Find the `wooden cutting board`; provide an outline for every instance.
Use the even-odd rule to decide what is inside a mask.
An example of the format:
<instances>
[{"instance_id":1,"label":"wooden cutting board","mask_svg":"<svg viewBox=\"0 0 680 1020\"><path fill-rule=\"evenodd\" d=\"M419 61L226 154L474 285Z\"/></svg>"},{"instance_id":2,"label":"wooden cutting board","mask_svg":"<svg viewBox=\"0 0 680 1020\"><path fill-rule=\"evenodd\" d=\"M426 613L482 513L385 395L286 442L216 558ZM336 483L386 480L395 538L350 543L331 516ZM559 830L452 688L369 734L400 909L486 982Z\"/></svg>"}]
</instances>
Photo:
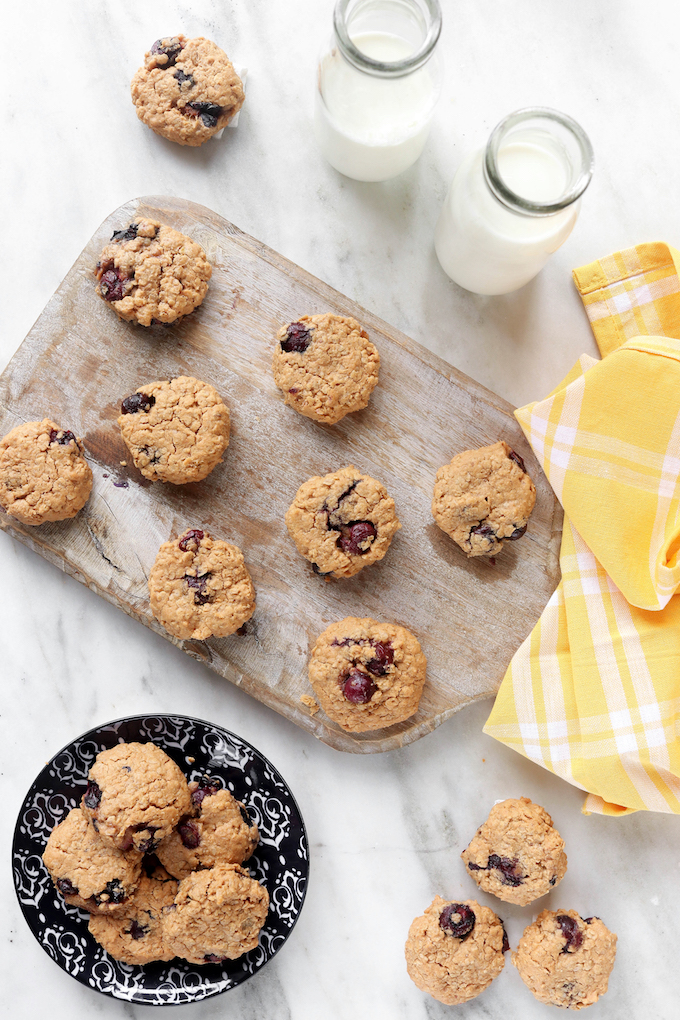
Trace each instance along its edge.
<instances>
[{"instance_id":1,"label":"wooden cutting board","mask_svg":"<svg viewBox=\"0 0 680 1020\"><path fill-rule=\"evenodd\" d=\"M177 198L147 197L123 205L101 225L0 377L0 436L21 422L49 417L82 437L94 475L93 493L85 509L73 520L29 528L0 513L0 524L10 534L216 672L335 748L355 752L384 751L416 740L467 704L496 693L510 658L531 629L557 584L562 512L507 403L339 293L202 206ZM418 713L412 719L379 732L348 735L320 712L312 717L299 696L313 694L307 680L308 651L327 624L348 616L368 616L405 625L418 637L428 658L428 679ZM176 487L147 481L132 467L116 423L121 399L144 382L189 374L213 384L231 409L232 433L225 461L203 482ZM214 267L209 292L201 307L177 326L142 328L121 321L96 294L92 270L112 233L140 214L164 222L199 241ZM244 634L202 642L171 639L150 614L146 579L161 543L191 527L200 527L241 547L257 591L257 609ZM381 355L380 382L367 408L332 426L320 426L286 407L273 381L271 366L274 335L281 324L324 311L354 315L367 330ZM387 485L402 524L385 558L349 580L324 581L297 553L284 525L284 515L302 481L351 463ZM524 459L537 488L537 503L525 538L505 548L495 561L469 560L432 521L430 503L436 470L456 452L505 439Z\"/></svg>"}]
</instances>

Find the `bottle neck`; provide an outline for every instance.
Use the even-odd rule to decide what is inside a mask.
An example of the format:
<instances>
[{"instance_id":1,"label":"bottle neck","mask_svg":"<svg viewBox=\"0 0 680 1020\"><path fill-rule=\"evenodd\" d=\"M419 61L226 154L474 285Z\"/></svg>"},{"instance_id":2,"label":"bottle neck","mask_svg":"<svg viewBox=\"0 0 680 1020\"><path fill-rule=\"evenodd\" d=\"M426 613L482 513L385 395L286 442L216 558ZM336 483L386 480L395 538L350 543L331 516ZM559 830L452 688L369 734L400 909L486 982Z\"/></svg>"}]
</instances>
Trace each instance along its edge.
<instances>
[{"instance_id":1,"label":"bottle neck","mask_svg":"<svg viewBox=\"0 0 680 1020\"><path fill-rule=\"evenodd\" d=\"M333 16L335 41L343 57L358 70L378 78L400 78L420 68L431 58L441 32L442 18L439 0L337 0ZM405 44L397 47L399 53L386 52L385 47L378 45L381 38ZM374 44L361 49L355 41L369 40Z\"/></svg>"}]
</instances>

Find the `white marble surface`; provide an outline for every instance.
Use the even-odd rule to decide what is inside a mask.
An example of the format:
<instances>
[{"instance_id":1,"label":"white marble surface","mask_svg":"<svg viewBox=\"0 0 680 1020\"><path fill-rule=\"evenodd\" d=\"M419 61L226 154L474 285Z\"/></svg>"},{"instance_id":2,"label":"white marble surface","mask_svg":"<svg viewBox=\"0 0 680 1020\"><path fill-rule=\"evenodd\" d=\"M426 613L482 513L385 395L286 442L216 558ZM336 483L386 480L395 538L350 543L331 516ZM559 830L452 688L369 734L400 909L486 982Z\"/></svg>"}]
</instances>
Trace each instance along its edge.
<instances>
[{"instance_id":1,"label":"white marble surface","mask_svg":"<svg viewBox=\"0 0 680 1020\"><path fill-rule=\"evenodd\" d=\"M310 127L315 55L331 24L331 0L216 0L77 3L36 0L4 9L0 279L3 286L0 367L4 367L98 223L115 207L138 194L173 194L200 201L400 328L515 404L542 396L583 352L596 353L589 327L570 279L570 269L617 248L656 238L680 245L678 177L677 6L674 1L572 0L568 5L530 0L443 0L445 25L439 49L445 65L444 87L430 140L419 163L399 179L380 185L361 185L336 175L316 153ZM592 1017L672 1020L678 1016L678 914L680 910L680 819L640 814L619 821L580 815L582 794L481 734L489 704L471 707L413 746L381 756L347 756L319 744L13 541L0 534L2 859L2 1012L19 1017L142 1016L148 1013L93 993L60 971L34 941L18 909L7 864L14 820L23 795L45 760L76 734L112 718L145 711L193 714L226 725L258 746L288 778L306 818L313 856L309 895L298 926L279 956L245 986L198 1006L176 1007L177 1015L278 1020L420 1020L450 1016L532 1020L556 1013L533 1000L511 965L480 998L454 1010L420 993L406 976L402 948L409 922L438 894L461 899L475 894L458 855L496 798L527 795L548 807L567 842L569 874L545 904L600 915L621 938L608 996L591 1009ZM432 231L450 178L464 151L482 144L494 124L510 110L536 104L561 108L583 123L594 144L598 166L574 234L535 282L507 298L479 298L457 289L440 271L432 247ZM137 121L128 96L128 81L155 37L178 31L211 36L249 71L247 100L238 129L198 150L182 149L156 137ZM513 947L536 910L502 908Z\"/></svg>"}]
</instances>

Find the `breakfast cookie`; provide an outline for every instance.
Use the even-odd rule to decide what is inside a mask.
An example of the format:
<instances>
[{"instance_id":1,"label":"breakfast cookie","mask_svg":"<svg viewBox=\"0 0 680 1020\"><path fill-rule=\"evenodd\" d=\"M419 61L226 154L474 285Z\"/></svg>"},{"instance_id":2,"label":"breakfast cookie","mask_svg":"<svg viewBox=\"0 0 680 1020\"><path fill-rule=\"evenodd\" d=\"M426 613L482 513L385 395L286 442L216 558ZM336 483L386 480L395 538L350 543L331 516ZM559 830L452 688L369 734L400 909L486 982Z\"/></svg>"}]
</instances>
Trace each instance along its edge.
<instances>
[{"instance_id":1,"label":"breakfast cookie","mask_svg":"<svg viewBox=\"0 0 680 1020\"><path fill-rule=\"evenodd\" d=\"M235 864L217 866L211 869L194 872L180 882L174 908L165 916L165 932L168 945L175 954L194 964L216 963L228 959L236 959L257 946L260 930L265 922L269 906L269 898L266 890L241 867Z\"/></svg>"},{"instance_id":2,"label":"breakfast cookie","mask_svg":"<svg viewBox=\"0 0 680 1020\"><path fill-rule=\"evenodd\" d=\"M122 914L113 917L91 916L89 924L89 931L95 939L112 958L131 964L143 965L156 960L168 961L176 955L166 944L164 937L164 921L167 910L174 902L179 883L173 878L151 857L143 859L145 872L133 897L126 905Z\"/></svg>"},{"instance_id":3,"label":"breakfast cookie","mask_svg":"<svg viewBox=\"0 0 680 1020\"><path fill-rule=\"evenodd\" d=\"M102 840L79 807L75 808L51 832L42 859L55 885L67 904L98 914L120 913L126 907L140 880L142 854L132 851L126 854Z\"/></svg>"},{"instance_id":4,"label":"breakfast cookie","mask_svg":"<svg viewBox=\"0 0 680 1020\"><path fill-rule=\"evenodd\" d=\"M562 838L553 825L551 817L543 808L526 798L505 800L492 808L488 817L461 855L471 876L480 888L504 901L523 906L546 894L561 881L568 867Z\"/></svg>"},{"instance_id":5,"label":"breakfast cookie","mask_svg":"<svg viewBox=\"0 0 680 1020\"><path fill-rule=\"evenodd\" d=\"M228 790L221 788L218 781L206 777L200 782L190 782L193 816L181 819L176 829L161 843L156 852L159 859L170 874L181 880L200 868L211 868L219 864L240 864L251 856L259 840L258 826L252 821L244 804L236 800Z\"/></svg>"},{"instance_id":6,"label":"breakfast cookie","mask_svg":"<svg viewBox=\"0 0 680 1020\"><path fill-rule=\"evenodd\" d=\"M144 326L175 323L195 309L204 299L212 272L212 268L201 246L190 238L169 227L152 220L141 218L113 234L111 240L104 248L95 270L97 292L114 310L121 319L136 322Z\"/></svg>"},{"instance_id":7,"label":"breakfast cookie","mask_svg":"<svg viewBox=\"0 0 680 1020\"><path fill-rule=\"evenodd\" d=\"M147 479L169 482L177 485L203 480L220 462L229 442L230 412L213 387L192 377L181 376L168 381L159 381L146 384L122 401L119 422L123 439L136 466Z\"/></svg>"},{"instance_id":8,"label":"breakfast cookie","mask_svg":"<svg viewBox=\"0 0 680 1020\"><path fill-rule=\"evenodd\" d=\"M29 422L14 428L0 442L0 508L23 524L33 526L74 517L87 501L92 489L92 472L84 457L82 443L71 431L63 430L48 418L38 422Z\"/></svg>"},{"instance_id":9,"label":"breakfast cookie","mask_svg":"<svg viewBox=\"0 0 680 1020\"><path fill-rule=\"evenodd\" d=\"M119 743L98 754L88 774L87 788L82 800L82 809L104 841L124 851L133 849L149 854L174 829L180 818L191 811L190 793L184 776L176 764L163 750L152 743Z\"/></svg>"},{"instance_id":10,"label":"breakfast cookie","mask_svg":"<svg viewBox=\"0 0 680 1020\"><path fill-rule=\"evenodd\" d=\"M437 471L432 504L432 513L437 525L451 537L469 557L496 555L506 541L515 541L523 536L536 499L535 487L525 468L523 460L503 441L483 448L464 452L454 457L450 463Z\"/></svg>"},{"instance_id":11,"label":"breakfast cookie","mask_svg":"<svg viewBox=\"0 0 680 1020\"><path fill-rule=\"evenodd\" d=\"M131 94L139 119L159 135L182 145L199 146L225 127L240 109L245 98L242 82L224 51L211 41L201 37L187 39L180 35L157 40L146 54L144 66L135 73L131 85Z\"/></svg>"},{"instance_id":12,"label":"breakfast cookie","mask_svg":"<svg viewBox=\"0 0 680 1020\"><path fill-rule=\"evenodd\" d=\"M411 717L417 710L426 677L426 659L416 638L405 629L397 625L350 617L328 627L318 638L311 652L309 667L309 678L319 703L326 714L348 732L360 732L384 728Z\"/></svg>"},{"instance_id":13,"label":"breakfast cookie","mask_svg":"<svg viewBox=\"0 0 680 1020\"><path fill-rule=\"evenodd\" d=\"M284 394L285 403L307 417L326 424L334 424L348 413L367 407L372 391L377 386L380 361L378 351L368 338L367 334L354 318L330 314L303 317L279 329L273 357L274 381Z\"/></svg>"},{"instance_id":14,"label":"breakfast cookie","mask_svg":"<svg viewBox=\"0 0 680 1020\"><path fill-rule=\"evenodd\" d=\"M447 902L438 895L422 916L415 919L410 927L405 951L408 974L420 990L425 991L441 1002L450 1005L461 1004L479 995L503 969L505 951L509 948L503 924L493 911L473 900L461 902Z\"/></svg>"},{"instance_id":15,"label":"breakfast cookie","mask_svg":"<svg viewBox=\"0 0 680 1020\"><path fill-rule=\"evenodd\" d=\"M394 502L380 482L361 473L351 465L323 477L313 477L301 486L285 516L286 526L300 553L311 562L316 573L336 578L353 576L363 568L383 558L395 533L401 526L396 514Z\"/></svg>"},{"instance_id":16,"label":"breakfast cookie","mask_svg":"<svg viewBox=\"0 0 680 1020\"><path fill-rule=\"evenodd\" d=\"M211 635L222 637L232 634L252 616L255 610L255 591L241 551L237 546L213 538L204 530L192 529L179 538L165 543L161 547L149 575L148 583L152 613L167 631L177 638L203 640Z\"/></svg>"},{"instance_id":17,"label":"breakfast cookie","mask_svg":"<svg viewBox=\"0 0 680 1020\"><path fill-rule=\"evenodd\" d=\"M582 919L576 911L544 911L526 928L512 957L512 961L525 984L541 1003L577 1010L590 1005L607 991L609 976L614 965L617 938L597 916Z\"/></svg>"}]
</instances>

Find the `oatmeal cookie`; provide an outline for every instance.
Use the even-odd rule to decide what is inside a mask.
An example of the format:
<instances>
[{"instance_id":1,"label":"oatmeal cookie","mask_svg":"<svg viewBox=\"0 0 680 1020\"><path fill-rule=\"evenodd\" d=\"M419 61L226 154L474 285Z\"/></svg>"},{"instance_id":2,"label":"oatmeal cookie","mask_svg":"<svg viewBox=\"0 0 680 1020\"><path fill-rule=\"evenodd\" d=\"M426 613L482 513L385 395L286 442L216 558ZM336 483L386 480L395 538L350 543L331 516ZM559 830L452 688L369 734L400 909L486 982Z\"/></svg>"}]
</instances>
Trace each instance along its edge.
<instances>
[{"instance_id":1,"label":"oatmeal cookie","mask_svg":"<svg viewBox=\"0 0 680 1020\"><path fill-rule=\"evenodd\" d=\"M309 678L319 703L327 715L348 732L360 732L384 728L411 717L417 710L426 677L426 659L416 638L405 629L397 625L350 617L328 627L318 638L312 650L309 665Z\"/></svg>"},{"instance_id":2,"label":"oatmeal cookie","mask_svg":"<svg viewBox=\"0 0 680 1020\"><path fill-rule=\"evenodd\" d=\"M470 875L481 889L496 896L501 900L523 906L546 894L561 881L568 868L563 839L553 825L551 817L544 809L527 798L505 800L495 805L469 845L461 854Z\"/></svg>"},{"instance_id":3,"label":"oatmeal cookie","mask_svg":"<svg viewBox=\"0 0 680 1020\"><path fill-rule=\"evenodd\" d=\"M580 1009L592 1004L607 991L609 976L614 965L617 938L598 917L581 918L575 910L544 911L526 928L512 957L512 961L524 982L540 1002L570 1009Z\"/></svg>"},{"instance_id":4,"label":"oatmeal cookie","mask_svg":"<svg viewBox=\"0 0 680 1020\"><path fill-rule=\"evenodd\" d=\"M163 750L152 743L131 742L118 744L98 754L88 774L87 788L82 800L82 809L104 841L124 851L135 850L145 853L151 853L177 824L180 818L191 811L190 793L184 776L176 764Z\"/></svg>"},{"instance_id":5,"label":"oatmeal cookie","mask_svg":"<svg viewBox=\"0 0 680 1020\"><path fill-rule=\"evenodd\" d=\"M228 959L236 959L257 946L260 930L265 922L269 906L269 898L266 890L241 867L234 865L217 865L211 869L194 872L180 882L174 909L169 911L165 919L165 931L168 944L175 954L194 964L216 963Z\"/></svg>"},{"instance_id":6,"label":"oatmeal cookie","mask_svg":"<svg viewBox=\"0 0 680 1020\"><path fill-rule=\"evenodd\" d=\"M182 145L199 146L223 129L240 109L244 100L243 85L227 55L213 42L202 37L188 39L181 35L157 40L146 54L144 66L137 71L132 79L131 94L139 119L159 135Z\"/></svg>"},{"instance_id":7,"label":"oatmeal cookie","mask_svg":"<svg viewBox=\"0 0 680 1020\"><path fill-rule=\"evenodd\" d=\"M274 381L284 394L285 403L307 417L326 424L333 424L349 413L366 407L372 392L378 382L380 359L378 352L358 322L353 318L330 314L303 316L279 330L273 358Z\"/></svg>"},{"instance_id":8,"label":"oatmeal cookie","mask_svg":"<svg viewBox=\"0 0 680 1020\"><path fill-rule=\"evenodd\" d=\"M437 471L432 504L432 513L437 525L451 537L469 557L496 555L506 541L515 541L523 536L536 499L535 487L525 468L523 460L505 442L501 442L476 450L466 451L454 457L449 464L442 467Z\"/></svg>"},{"instance_id":9,"label":"oatmeal cookie","mask_svg":"<svg viewBox=\"0 0 680 1020\"><path fill-rule=\"evenodd\" d=\"M92 472L84 457L82 442L70 431L64 430L48 418L38 422L29 422L14 428L0 442L0 508L23 524L33 526L74 517L87 501L92 489Z\"/></svg>"},{"instance_id":10,"label":"oatmeal cookie","mask_svg":"<svg viewBox=\"0 0 680 1020\"><path fill-rule=\"evenodd\" d=\"M50 834L43 856L43 861L56 887L68 905L78 907L92 913L106 915L119 913L124 910L140 880L142 854L134 851L125 854L101 839L80 808L74 808Z\"/></svg>"},{"instance_id":11,"label":"oatmeal cookie","mask_svg":"<svg viewBox=\"0 0 680 1020\"><path fill-rule=\"evenodd\" d=\"M166 944L164 937L164 921L168 908L172 906L179 884L151 857L143 860L145 872L133 897L125 906L122 914L113 917L91 916L89 923L89 932L112 958L134 965L143 965L156 960L168 961L176 955Z\"/></svg>"},{"instance_id":12,"label":"oatmeal cookie","mask_svg":"<svg viewBox=\"0 0 680 1020\"><path fill-rule=\"evenodd\" d=\"M382 484L369 476L362 474L351 465L323 477L314 476L301 486L285 516L286 526L300 553L311 562L316 573L336 578L353 576L363 568L383 558L395 533L401 526L396 514L394 502Z\"/></svg>"},{"instance_id":13,"label":"oatmeal cookie","mask_svg":"<svg viewBox=\"0 0 680 1020\"><path fill-rule=\"evenodd\" d=\"M95 270L97 292L114 310L120 318L143 325L175 323L199 306L207 293L212 268L201 246L190 238L171 228L152 220L141 218L114 232L110 242L104 248Z\"/></svg>"},{"instance_id":14,"label":"oatmeal cookie","mask_svg":"<svg viewBox=\"0 0 680 1020\"><path fill-rule=\"evenodd\" d=\"M229 442L230 412L213 387L192 377L181 376L168 381L159 381L146 384L122 401L119 422L123 439L136 466L147 479L170 482L177 485L203 480L220 462Z\"/></svg>"},{"instance_id":15,"label":"oatmeal cookie","mask_svg":"<svg viewBox=\"0 0 680 1020\"><path fill-rule=\"evenodd\" d=\"M192 816L181 819L176 829L161 843L156 852L159 859L169 873L181 880L194 871L203 868L211 868L218 864L241 864L251 856L259 840L258 826L252 821L244 804L233 797L229 790L220 788L219 781L206 777L200 782L189 783L193 810Z\"/></svg>"},{"instance_id":16,"label":"oatmeal cookie","mask_svg":"<svg viewBox=\"0 0 680 1020\"><path fill-rule=\"evenodd\" d=\"M502 970L504 965L504 952L509 948L503 924L493 911L473 900L461 902L448 902L437 896L422 916L415 919L410 927L405 951L408 974L418 987L446 1005L456 1005L466 1002L480 994Z\"/></svg>"},{"instance_id":17,"label":"oatmeal cookie","mask_svg":"<svg viewBox=\"0 0 680 1020\"><path fill-rule=\"evenodd\" d=\"M252 616L255 610L255 591L241 551L237 546L213 538L204 530L192 529L179 538L165 543L161 547L149 575L148 583L152 613L167 631L177 638L203 640L212 635L222 637L232 634Z\"/></svg>"}]
</instances>

